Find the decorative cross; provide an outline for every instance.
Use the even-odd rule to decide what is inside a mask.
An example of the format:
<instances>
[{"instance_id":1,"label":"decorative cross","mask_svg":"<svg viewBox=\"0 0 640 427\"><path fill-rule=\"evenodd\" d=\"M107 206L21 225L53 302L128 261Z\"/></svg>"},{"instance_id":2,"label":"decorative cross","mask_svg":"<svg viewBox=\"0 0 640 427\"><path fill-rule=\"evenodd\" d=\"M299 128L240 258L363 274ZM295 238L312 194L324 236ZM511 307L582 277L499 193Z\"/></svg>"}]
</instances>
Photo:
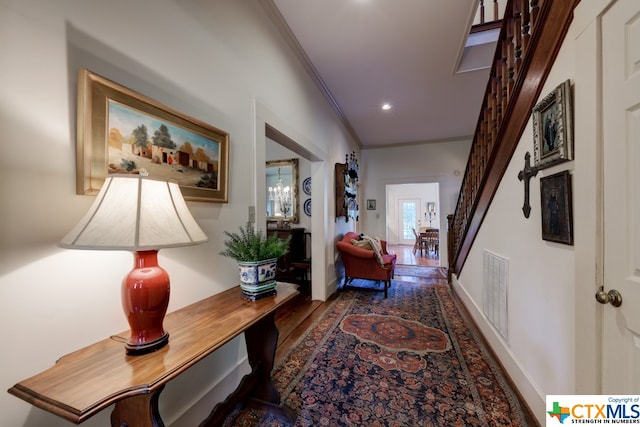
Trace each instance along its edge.
<instances>
[{"instance_id":1,"label":"decorative cross","mask_svg":"<svg viewBox=\"0 0 640 427\"><path fill-rule=\"evenodd\" d=\"M538 167L531 167L530 162L531 154L527 151L525 155L525 168L518 173L518 178L520 181L524 181L524 203L522 208L525 218L529 217L531 209L529 200L530 186L530 179L536 176L538 172Z\"/></svg>"}]
</instances>

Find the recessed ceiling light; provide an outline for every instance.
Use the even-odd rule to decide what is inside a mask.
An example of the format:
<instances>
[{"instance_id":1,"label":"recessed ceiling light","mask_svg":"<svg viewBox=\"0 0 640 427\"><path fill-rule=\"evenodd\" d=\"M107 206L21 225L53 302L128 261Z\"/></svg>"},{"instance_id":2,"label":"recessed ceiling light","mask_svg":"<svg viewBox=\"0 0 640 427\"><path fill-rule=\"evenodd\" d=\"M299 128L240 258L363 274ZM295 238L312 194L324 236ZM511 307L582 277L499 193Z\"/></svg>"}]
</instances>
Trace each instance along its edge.
<instances>
[{"instance_id":1,"label":"recessed ceiling light","mask_svg":"<svg viewBox=\"0 0 640 427\"><path fill-rule=\"evenodd\" d=\"M392 107L393 106L389 103L384 103L381 108L383 109L381 110L390 110Z\"/></svg>"}]
</instances>

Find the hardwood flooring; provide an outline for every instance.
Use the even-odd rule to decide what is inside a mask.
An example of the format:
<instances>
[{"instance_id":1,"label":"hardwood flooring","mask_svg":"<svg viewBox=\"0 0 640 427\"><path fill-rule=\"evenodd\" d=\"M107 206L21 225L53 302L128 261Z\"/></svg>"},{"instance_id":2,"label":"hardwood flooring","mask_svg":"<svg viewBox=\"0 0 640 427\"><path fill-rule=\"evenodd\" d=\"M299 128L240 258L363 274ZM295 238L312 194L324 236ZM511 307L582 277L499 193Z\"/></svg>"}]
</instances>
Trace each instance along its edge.
<instances>
[{"instance_id":1,"label":"hardwood flooring","mask_svg":"<svg viewBox=\"0 0 640 427\"><path fill-rule=\"evenodd\" d=\"M389 253L395 253L397 256L397 264L439 267L440 263L439 255L432 251L424 252L416 251L414 254L412 245L389 245L387 249Z\"/></svg>"}]
</instances>

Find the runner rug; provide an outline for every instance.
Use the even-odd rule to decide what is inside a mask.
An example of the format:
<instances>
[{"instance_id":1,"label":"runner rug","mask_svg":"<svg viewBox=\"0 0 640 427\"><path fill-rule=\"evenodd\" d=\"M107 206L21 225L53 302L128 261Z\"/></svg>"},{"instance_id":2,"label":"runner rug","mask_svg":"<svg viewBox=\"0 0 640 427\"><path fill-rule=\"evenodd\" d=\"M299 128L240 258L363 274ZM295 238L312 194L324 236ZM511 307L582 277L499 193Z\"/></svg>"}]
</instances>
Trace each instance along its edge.
<instances>
[{"instance_id":1,"label":"runner rug","mask_svg":"<svg viewBox=\"0 0 640 427\"><path fill-rule=\"evenodd\" d=\"M278 363L274 371L274 381L281 394L283 403L297 414L296 426L527 426L531 424L514 391L509 385L471 322L446 284L426 285L394 280L386 300L381 293L344 290L320 318ZM237 412L224 423L229 426L267 426L290 425L259 411L247 410Z\"/></svg>"},{"instance_id":2,"label":"runner rug","mask_svg":"<svg viewBox=\"0 0 640 427\"><path fill-rule=\"evenodd\" d=\"M409 276L425 278L431 278L446 279L447 277L446 269L441 267L430 267L410 265L403 265L397 264L394 270L394 276Z\"/></svg>"}]
</instances>

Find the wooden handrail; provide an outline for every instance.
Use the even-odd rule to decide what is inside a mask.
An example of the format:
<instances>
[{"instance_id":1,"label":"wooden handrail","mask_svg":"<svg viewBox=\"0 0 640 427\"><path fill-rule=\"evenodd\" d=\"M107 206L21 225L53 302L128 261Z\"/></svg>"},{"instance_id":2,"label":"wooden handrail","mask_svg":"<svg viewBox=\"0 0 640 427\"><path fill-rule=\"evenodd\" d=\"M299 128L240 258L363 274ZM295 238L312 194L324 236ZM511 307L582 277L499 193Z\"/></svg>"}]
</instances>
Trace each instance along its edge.
<instances>
[{"instance_id":1,"label":"wooden handrail","mask_svg":"<svg viewBox=\"0 0 640 427\"><path fill-rule=\"evenodd\" d=\"M580 0L508 0L480 115L478 120L449 235L453 249L449 266L454 273L460 273L491 202L528 121L529 117L563 41L573 16L573 10Z\"/></svg>"}]
</instances>

